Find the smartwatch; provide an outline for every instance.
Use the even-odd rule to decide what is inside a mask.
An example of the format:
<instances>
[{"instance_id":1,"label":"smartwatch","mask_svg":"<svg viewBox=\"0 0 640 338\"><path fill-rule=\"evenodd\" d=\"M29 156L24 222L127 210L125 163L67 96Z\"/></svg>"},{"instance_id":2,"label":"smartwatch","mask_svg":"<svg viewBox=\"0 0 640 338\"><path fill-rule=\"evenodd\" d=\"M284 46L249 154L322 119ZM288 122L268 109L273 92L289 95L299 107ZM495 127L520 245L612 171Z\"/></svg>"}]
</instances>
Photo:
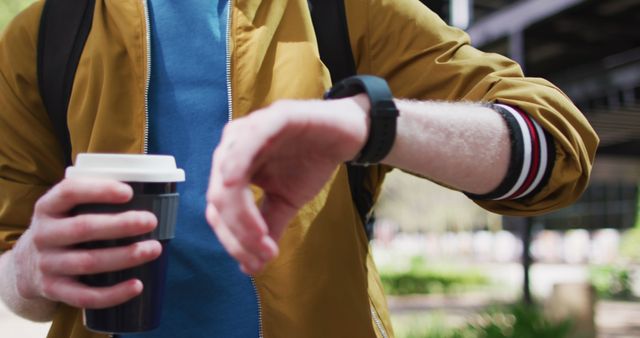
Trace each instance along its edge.
<instances>
[{"instance_id":1,"label":"smartwatch","mask_svg":"<svg viewBox=\"0 0 640 338\"><path fill-rule=\"evenodd\" d=\"M356 157L350 163L352 164L365 166L378 163L387 156L391 149L395 140L396 133L397 119L399 112L395 104L389 87L385 80L379 77L367 75L358 75L343 79L337 83L325 93L324 99L333 99L349 97L357 94L364 93L368 96L371 108L369 112L370 122L369 134L364 146Z\"/></svg>"}]
</instances>

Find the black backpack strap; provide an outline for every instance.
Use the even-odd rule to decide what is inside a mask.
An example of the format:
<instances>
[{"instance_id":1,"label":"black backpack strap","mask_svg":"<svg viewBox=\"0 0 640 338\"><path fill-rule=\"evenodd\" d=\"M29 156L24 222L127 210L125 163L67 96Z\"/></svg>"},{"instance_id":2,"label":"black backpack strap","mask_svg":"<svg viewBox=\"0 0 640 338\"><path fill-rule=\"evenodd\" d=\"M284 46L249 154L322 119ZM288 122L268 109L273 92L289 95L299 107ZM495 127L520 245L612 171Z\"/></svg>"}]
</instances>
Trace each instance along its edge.
<instances>
[{"instance_id":1,"label":"black backpack strap","mask_svg":"<svg viewBox=\"0 0 640 338\"><path fill-rule=\"evenodd\" d=\"M321 59L330 71L332 82L336 83L341 80L357 73L349 37L344 0L309 0L310 11L319 49ZM371 192L365 188L364 183L368 176L368 168L361 166L347 165L350 188L353 200L368 237L371 238L373 231L373 218L370 212L373 206L373 197Z\"/></svg>"},{"instance_id":2,"label":"black backpack strap","mask_svg":"<svg viewBox=\"0 0 640 338\"><path fill-rule=\"evenodd\" d=\"M320 56L323 62L330 71L332 82L336 83L341 80L357 73L350 42L344 3L344 0L309 0L312 20L317 40Z\"/></svg>"},{"instance_id":3,"label":"black backpack strap","mask_svg":"<svg viewBox=\"0 0 640 338\"><path fill-rule=\"evenodd\" d=\"M92 23L95 0L47 0L44 5L40 23L37 57L38 84L42 101L49 116L65 157L66 166L71 164L71 148L69 132L67 125L67 110L77 66Z\"/></svg>"}]
</instances>

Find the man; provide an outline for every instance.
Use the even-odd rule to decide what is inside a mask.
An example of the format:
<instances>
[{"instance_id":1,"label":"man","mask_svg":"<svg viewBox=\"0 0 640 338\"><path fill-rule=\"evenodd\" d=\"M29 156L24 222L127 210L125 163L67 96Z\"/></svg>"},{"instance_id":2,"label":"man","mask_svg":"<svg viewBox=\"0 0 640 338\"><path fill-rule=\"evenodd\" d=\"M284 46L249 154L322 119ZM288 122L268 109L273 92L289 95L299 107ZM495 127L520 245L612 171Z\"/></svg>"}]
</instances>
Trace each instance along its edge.
<instances>
[{"instance_id":1,"label":"man","mask_svg":"<svg viewBox=\"0 0 640 338\"><path fill-rule=\"evenodd\" d=\"M392 333L382 289L368 249L366 236L350 196L344 163L357 158L372 136L369 98L363 94L332 100L318 100L330 85L328 70L320 62L306 0L188 1L150 0L146 1L97 1L91 32L80 61L69 106L68 121L74 155L81 152L170 153L187 172L188 180L182 187L177 237L173 240L164 317L159 329L135 337L391 337ZM369 166L366 187L375 197L386 172L397 167L467 193L486 209L510 215L531 215L559 208L574 201L586 186L598 139L583 116L559 90L544 80L524 78L518 65L498 55L484 54L469 46L466 34L445 24L416 0L347 0L346 7L350 38L359 73L376 75L387 79L399 113L391 150L378 164ZM83 328L79 308L101 308L121 303L138 294L144 286L136 279L98 290L76 282L79 275L123 269L157 258L162 248L154 240L102 251L79 250L74 245L89 240L124 237L151 231L157 222L151 214L136 211L112 216L91 215L71 217L68 212L75 205L92 202L121 203L132 197L127 185L110 181L63 180L63 159L38 93L35 65L37 31L42 5L40 1L18 16L5 32L0 45L0 131L5 139L0 151L0 234L5 252L0 256L1 298L17 313L32 320L53 321L50 337L99 337Z\"/></svg>"}]
</instances>

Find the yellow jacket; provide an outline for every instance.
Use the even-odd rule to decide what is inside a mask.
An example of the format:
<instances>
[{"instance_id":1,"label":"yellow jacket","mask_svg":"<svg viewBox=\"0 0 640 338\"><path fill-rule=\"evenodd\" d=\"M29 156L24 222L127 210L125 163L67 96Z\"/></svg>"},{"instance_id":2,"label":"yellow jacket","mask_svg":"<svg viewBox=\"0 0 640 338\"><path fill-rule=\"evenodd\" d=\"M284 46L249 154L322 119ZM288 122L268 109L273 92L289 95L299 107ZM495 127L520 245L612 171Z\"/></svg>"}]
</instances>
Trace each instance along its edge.
<instances>
[{"instance_id":1,"label":"yellow jacket","mask_svg":"<svg viewBox=\"0 0 640 338\"><path fill-rule=\"evenodd\" d=\"M480 52L469 45L468 36L460 30L449 27L416 0L346 0L350 39L359 73L373 74L386 78L396 97L435 100L499 101L522 108L555 138L556 158L550 181L539 193L525 200L477 202L482 206L497 213L515 215L534 215L564 206L575 200L587 185L598 139L584 117L562 92L543 79L524 78L518 65L502 56ZM282 255L255 279L261 302L262 331L265 337L393 337L382 288L370 255L365 233L351 201L345 168L341 167L318 195L301 210L280 241ZM145 0L97 0L92 29L79 64L69 105L68 121L74 157L79 152L143 153L145 148L148 42ZM21 13L4 32L0 41L0 216L0 250L8 250L29 224L35 200L63 177L63 158L38 92L36 70L36 51L40 13L44 4L40 1ZM330 83L328 71L320 61L306 0L232 0L230 31L230 75L233 118L238 118L281 98L319 98ZM61 306L55 318L49 337L100 337L83 329L79 310ZM388 167L371 167L370 189L376 195Z\"/></svg>"}]
</instances>

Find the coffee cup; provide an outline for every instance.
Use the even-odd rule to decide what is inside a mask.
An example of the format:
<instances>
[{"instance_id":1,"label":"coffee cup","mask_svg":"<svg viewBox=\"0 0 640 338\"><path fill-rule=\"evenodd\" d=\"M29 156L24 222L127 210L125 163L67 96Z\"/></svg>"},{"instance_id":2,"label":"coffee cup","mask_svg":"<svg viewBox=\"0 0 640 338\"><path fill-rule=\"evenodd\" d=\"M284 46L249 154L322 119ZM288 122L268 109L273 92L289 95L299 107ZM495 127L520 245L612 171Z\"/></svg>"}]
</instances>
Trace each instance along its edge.
<instances>
[{"instance_id":1,"label":"coffee cup","mask_svg":"<svg viewBox=\"0 0 640 338\"><path fill-rule=\"evenodd\" d=\"M93 241L81 244L84 249L92 249L125 246L138 241L153 239L158 240L162 246L162 253L160 257L148 263L124 270L81 276L80 281L92 287L106 287L134 278L139 279L143 284L143 290L141 294L122 304L102 309L83 309L84 325L90 330L103 333L118 334L148 331L160 326L170 240L174 237L179 197L176 188L177 183L186 180L183 169L178 169L173 156L156 155L106 154L84 153L78 155L74 166L68 167L65 174L66 178L90 178L113 179L126 183L132 187L134 194L129 202L122 204L82 204L74 208L73 214L117 213L133 210L144 210L152 212L158 220L157 228L149 233L137 236L112 240Z\"/></svg>"}]
</instances>

